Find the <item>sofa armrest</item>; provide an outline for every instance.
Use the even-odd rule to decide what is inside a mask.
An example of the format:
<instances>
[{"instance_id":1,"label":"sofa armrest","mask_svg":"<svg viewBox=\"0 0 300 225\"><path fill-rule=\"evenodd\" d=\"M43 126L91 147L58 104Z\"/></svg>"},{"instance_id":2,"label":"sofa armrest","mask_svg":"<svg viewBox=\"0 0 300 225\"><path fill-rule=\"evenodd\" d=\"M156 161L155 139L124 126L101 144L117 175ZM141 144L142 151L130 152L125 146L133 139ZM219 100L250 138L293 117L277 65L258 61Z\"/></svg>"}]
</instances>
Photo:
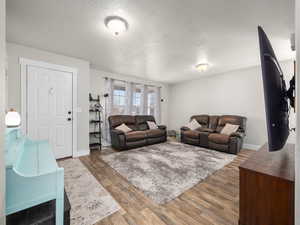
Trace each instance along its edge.
<instances>
[{"instance_id":1,"label":"sofa armrest","mask_svg":"<svg viewBox=\"0 0 300 225\"><path fill-rule=\"evenodd\" d=\"M119 130L113 129L110 130L111 140L111 144L113 148L120 150L126 149L126 142L125 133Z\"/></svg>"},{"instance_id":2,"label":"sofa armrest","mask_svg":"<svg viewBox=\"0 0 300 225\"><path fill-rule=\"evenodd\" d=\"M122 131L115 129L111 129L111 131L113 134L120 135L124 135L126 134Z\"/></svg>"},{"instance_id":3,"label":"sofa armrest","mask_svg":"<svg viewBox=\"0 0 300 225\"><path fill-rule=\"evenodd\" d=\"M187 131L191 129L185 126L183 126L182 128L181 126L181 131Z\"/></svg>"},{"instance_id":4,"label":"sofa armrest","mask_svg":"<svg viewBox=\"0 0 300 225\"><path fill-rule=\"evenodd\" d=\"M245 134L240 132L235 132L231 134L230 137L234 137L243 138L245 137Z\"/></svg>"},{"instance_id":5,"label":"sofa armrest","mask_svg":"<svg viewBox=\"0 0 300 225\"><path fill-rule=\"evenodd\" d=\"M236 136L230 136L229 147L228 145L229 149L228 148L229 153L234 154L238 154L240 151L242 147L243 143L243 138L244 137L240 136L244 134L242 132L241 135L237 134L233 134Z\"/></svg>"},{"instance_id":6,"label":"sofa armrest","mask_svg":"<svg viewBox=\"0 0 300 225\"><path fill-rule=\"evenodd\" d=\"M158 125L158 128L162 130L166 130L168 128L164 125Z\"/></svg>"}]
</instances>

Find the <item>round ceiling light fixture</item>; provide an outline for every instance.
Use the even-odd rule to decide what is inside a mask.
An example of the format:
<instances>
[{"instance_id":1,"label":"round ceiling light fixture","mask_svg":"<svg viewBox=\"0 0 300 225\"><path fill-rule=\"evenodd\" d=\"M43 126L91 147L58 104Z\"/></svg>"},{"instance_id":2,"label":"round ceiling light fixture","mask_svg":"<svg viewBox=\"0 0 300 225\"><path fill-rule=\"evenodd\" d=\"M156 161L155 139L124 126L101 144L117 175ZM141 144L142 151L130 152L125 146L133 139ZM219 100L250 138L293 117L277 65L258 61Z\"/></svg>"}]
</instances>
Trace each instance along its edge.
<instances>
[{"instance_id":1,"label":"round ceiling light fixture","mask_svg":"<svg viewBox=\"0 0 300 225\"><path fill-rule=\"evenodd\" d=\"M209 64L207 63L202 63L198 64L195 66L196 68L199 72L203 72L207 70L209 66Z\"/></svg>"},{"instance_id":2,"label":"round ceiling light fixture","mask_svg":"<svg viewBox=\"0 0 300 225\"><path fill-rule=\"evenodd\" d=\"M124 19L118 16L107 16L104 21L105 25L113 34L117 36L122 33L128 30L128 22Z\"/></svg>"}]
</instances>

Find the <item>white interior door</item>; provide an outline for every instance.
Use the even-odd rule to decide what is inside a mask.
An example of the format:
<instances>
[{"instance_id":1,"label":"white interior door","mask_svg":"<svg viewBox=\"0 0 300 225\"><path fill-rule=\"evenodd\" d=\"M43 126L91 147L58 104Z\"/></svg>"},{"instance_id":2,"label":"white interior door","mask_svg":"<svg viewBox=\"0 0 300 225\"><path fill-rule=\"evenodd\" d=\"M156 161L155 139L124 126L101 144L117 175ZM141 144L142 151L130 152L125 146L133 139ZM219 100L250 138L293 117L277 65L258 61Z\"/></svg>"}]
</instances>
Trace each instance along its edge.
<instances>
[{"instance_id":1,"label":"white interior door","mask_svg":"<svg viewBox=\"0 0 300 225\"><path fill-rule=\"evenodd\" d=\"M29 138L36 140L48 140L52 148L57 159L72 156L72 128L73 124L72 107L72 73L54 70L33 66L27 66L27 130L26 132Z\"/></svg>"}]
</instances>

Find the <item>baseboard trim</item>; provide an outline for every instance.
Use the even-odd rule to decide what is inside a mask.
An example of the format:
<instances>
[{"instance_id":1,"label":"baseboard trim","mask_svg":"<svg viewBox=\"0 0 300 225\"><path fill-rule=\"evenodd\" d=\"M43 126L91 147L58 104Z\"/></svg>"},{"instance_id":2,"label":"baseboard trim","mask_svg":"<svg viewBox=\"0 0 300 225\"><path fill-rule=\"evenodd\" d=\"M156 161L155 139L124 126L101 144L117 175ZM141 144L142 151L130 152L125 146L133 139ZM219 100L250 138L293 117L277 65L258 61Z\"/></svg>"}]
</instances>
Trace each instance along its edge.
<instances>
[{"instance_id":1,"label":"baseboard trim","mask_svg":"<svg viewBox=\"0 0 300 225\"><path fill-rule=\"evenodd\" d=\"M79 157L89 155L90 154L90 150L79 150L73 153L73 159L75 157Z\"/></svg>"},{"instance_id":2,"label":"baseboard trim","mask_svg":"<svg viewBox=\"0 0 300 225\"><path fill-rule=\"evenodd\" d=\"M258 150L261 146L260 145L248 144L244 143L246 144L243 144L243 148L253 150Z\"/></svg>"}]
</instances>

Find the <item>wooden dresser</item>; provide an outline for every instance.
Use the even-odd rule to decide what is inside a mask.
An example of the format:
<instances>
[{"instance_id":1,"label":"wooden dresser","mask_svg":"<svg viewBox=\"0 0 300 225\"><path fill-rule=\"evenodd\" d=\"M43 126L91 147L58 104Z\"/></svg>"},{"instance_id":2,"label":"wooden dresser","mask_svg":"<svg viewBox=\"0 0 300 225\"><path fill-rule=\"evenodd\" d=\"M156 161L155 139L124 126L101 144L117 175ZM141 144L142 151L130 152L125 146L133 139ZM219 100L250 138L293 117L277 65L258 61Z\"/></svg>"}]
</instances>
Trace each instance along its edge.
<instances>
[{"instance_id":1,"label":"wooden dresser","mask_svg":"<svg viewBox=\"0 0 300 225\"><path fill-rule=\"evenodd\" d=\"M273 152L269 152L266 144L265 144L239 167L240 175L240 210L239 225L294 225L294 184L295 178L294 145L292 144L287 144L281 151Z\"/></svg>"}]
</instances>

